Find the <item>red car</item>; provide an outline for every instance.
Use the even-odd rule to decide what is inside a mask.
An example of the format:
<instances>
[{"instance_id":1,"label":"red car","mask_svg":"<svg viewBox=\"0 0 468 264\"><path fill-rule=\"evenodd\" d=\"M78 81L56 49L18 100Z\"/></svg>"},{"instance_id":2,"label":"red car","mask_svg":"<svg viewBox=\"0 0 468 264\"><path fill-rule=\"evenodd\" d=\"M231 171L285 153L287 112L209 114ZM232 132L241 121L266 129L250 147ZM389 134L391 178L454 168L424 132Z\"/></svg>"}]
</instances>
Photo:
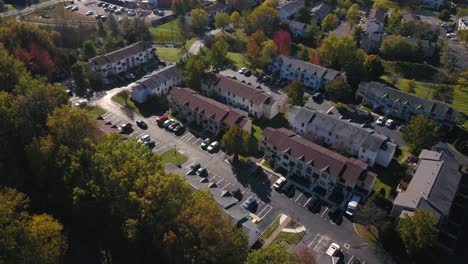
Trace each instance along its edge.
<instances>
[{"instance_id":1,"label":"red car","mask_svg":"<svg viewBox=\"0 0 468 264\"><path fill-rule=\"evenodd\" d=\"M158 125L159 126L161 126L163 122L166 122L164 121L168 120L168 116L164 115L157 117L156 122Z\"/></svg>"}]
</instances>

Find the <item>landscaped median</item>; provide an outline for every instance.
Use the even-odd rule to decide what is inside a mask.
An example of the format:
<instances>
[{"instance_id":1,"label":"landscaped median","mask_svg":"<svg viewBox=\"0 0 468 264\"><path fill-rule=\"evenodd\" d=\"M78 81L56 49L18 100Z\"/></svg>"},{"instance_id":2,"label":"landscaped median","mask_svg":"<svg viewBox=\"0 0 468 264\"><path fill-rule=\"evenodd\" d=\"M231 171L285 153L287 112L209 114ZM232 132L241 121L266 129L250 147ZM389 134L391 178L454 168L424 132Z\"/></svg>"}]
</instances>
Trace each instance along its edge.
<instances>
[{"instance_id":1,"label":"landscaped median","mask_svg":"<svg viewBox=\"0 0 468 264\"><path fill-rule=\"evenodd\" d=\"M277 217L277 218L262 234L259 238L263 241L263 247L268 247L270 244L278 242L285 242L290 245L296 245L301 240L304 235L306 231L305 227L299 224L286 215L282 214Z\"/></svg>"},{"instance_id":2,"label":"landscaped median","mask_svg":"<svg viewBox=\"0 0 468 264\"><path fill-rule=\"evenodd\" d=\"M176 151L173 148L172 150L168 150L161 154L160 157L163 163L166 164L170 163L176 165L180 165L186 162L187 161L187 157L181 153Z\"/></svg>"}]
</instances>

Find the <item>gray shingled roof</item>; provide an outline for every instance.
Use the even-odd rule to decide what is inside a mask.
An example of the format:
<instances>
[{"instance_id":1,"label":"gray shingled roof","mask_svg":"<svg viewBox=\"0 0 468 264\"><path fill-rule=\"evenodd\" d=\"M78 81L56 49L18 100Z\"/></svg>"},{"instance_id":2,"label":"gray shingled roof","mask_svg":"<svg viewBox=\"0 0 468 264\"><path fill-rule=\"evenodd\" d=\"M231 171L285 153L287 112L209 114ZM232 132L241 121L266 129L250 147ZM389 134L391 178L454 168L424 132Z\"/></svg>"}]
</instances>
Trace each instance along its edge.
<instances>
[{"instance_id":1,"label":"gray shingled roof","mask_svg":"<svg viewBox=\"0 0 468 264\"><path fill-rule=\"evenodd\" d=\"M351 141L365 148L376 152L380 149L386 149L388 145L383 143L388 142L388 137L380 134L371 129L362 127L358 124L344 120L337 116L333 115L329 115L325 113L304 107L300 107L294 106L288 111L291 116L295 115L296 122L305 124L309 123L327 130L343 138L347 138Z\"/></svg>"},{"instance_id":2,"label":"gray shingled roof","mask_svg":"<svg viewBox=\"0 0 468 264\"><path fill-rule=\"evenodd\" d=\"M300 8L305 5L303 0L297 0L291 1L287 0L287 1L280 2L277 7L278 11L280 9L288 10L292 10Z\"/></svg>"},{"instance_id":3,"label":"gray shingled roof","mask_svg":"<svg viewBox=\"0 0 468 264\"><path fill-rule=\"evenodd\" d=\"M418 165L411 181L406 190L398 194L393 203L399 206L411 208L423 208L428 209L430 208L443 215L448 215L457 191L461 177L459 170L459 164L444 152L439 153L434 151L424 150L420 153Z\"/></svg>"},{"instance_id":4,"label":"gray shingled roof","mask_svg":"<svg viewBox=\"0 0 468 264\"><path fill-rule=\"evenodd\" d=\"M154 71L144 76L139 80L135 81L135 86L132 88L138 90L141 89L153 89L159 86L163 83L173 78L179 74L178 71L180 71L175 64L166 67L160 70Z\"/></svg>"},{"instance_id":5,"label":"gray shingled roof","mask_svg":"<svg viewBox=\"0 0 468 264\"><path fill-rule=\"evenodd\" d=\"M317 65L311 63L296 59L295 58L283 55L279 55L277 59L279 63L288 67L290 67L296 70L297 69L311 73L315 74L316 75L329 81L334 80L337 76L341 75L341 72L331 69L330 69Z\"/></svg>"},{"instance_id":6,"label":"gray shingled roof","mask_svg":"<svg viewBox=\"0 0 468 264\"><path fill-rule=\"evenodd\" d=\"M148 41L139 41L141 42L134 43L128 46L118 50L102 55L92 58L89 60L88 64L94 64L99 65L116 62L146 50L152 47L152 43Z\"/></svg>"},{"instance_id":7,"label":"gray shingled roof","mask_svg":"<svg viewBox=\"0 0 468 264\"><path fill-rule=\"evenodd\" d=\"M396 101L398 100L404 104L408 104L408 106L415 108L422 108L425 113L437 113L438 115L445 116L449 111L453 111L450 105L439 101L434 101L430 100L417 96L413 94L406 93L396 89L389 87L384 84L376 82L361 82L358 89L358 93L376 98L385 97L392 101Z\"/></svg>"}]
</instances>

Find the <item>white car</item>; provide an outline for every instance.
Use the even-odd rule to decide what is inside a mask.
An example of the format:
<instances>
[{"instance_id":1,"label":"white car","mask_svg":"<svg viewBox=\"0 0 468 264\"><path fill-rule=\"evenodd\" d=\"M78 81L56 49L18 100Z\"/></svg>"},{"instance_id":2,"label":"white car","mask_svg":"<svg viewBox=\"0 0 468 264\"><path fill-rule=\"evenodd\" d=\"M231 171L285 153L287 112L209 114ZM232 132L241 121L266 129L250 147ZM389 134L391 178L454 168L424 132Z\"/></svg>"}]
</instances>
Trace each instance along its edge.
<instances>
[{"instance_id":1,"label":"white car","mask_svg":"<svg viewBox=\"0 0 468 264\"><path fill-rule=\"evenodd\" d=\"M212 142L207 148L207 151L211 153L212 152L216 150L219 146L219 142L217 141Z\"/></svg>"},{"instance_id":2,"label":"white car","mask_svg":"<svg viewBox=\"0 0 468 264\"><path fill-rule=\"evenodd\" d=\"M338 251L339 251L340 247L338 244L334 243L332 243L329 247L326 252L326 254L332 257L335 256Z\"/></svg>"},{"instance_id":3,"label":"white car","mask_svg":"<svg viewBox=\"0 0 468 264\"><path fill-rule=\"evenodd\" d=\"M146 146L147 145L149 146L153 144L154 142L151 137L147 134L144 135L140 137L142 138L138 139L139 144L140 143L142 143Z\"/></svg>"},{"instance_id":4,"label":"white car","mask_svg":"<svg viewBox=\"0 0 468 264\"><path fill-rule=\"evenodd\" d=\"M87 104L87 100L85 99L81 99L74 104L76 107L85 107Z\"/></svg>"},{"instance_id":5,"label":"white car","mask_svg":"<svg viewBox=\"0 0 468 264\"><path fill-rule=\"evenodd\" d=\"M447 38L450 38L451 39L456 37L456 34L454 33L448 33L446 34Z\"/></svg>"},{"instance_id":6,"label":"white car","mask_svg":"<svg viewBox=\"0 0 468 264\"><path fill-rule=\"evenodd\" d=\"M392 119L388 119L385 124L386 127L388 128L392 128L394 125L394 121Z\"/></svg>"},{"instance_id":7,"label":"white car","mask_svg":"<svg viewBox=\"0 0 468 264\"><path fill-rule=\"evenodd\" d=\"M273 184L273 188L277 191L280 191L283 186L286 182L286 178L282 177L281 177Z\"/></svg>"},{"instance_id":8,"label":"white car","mask_svg":"<svg viewBox=\"0 0 468 264\"><path fill-rule=\"evenodd\" d=\"M238 71L238 73L243 74L248 70L244 67L242 68Z\"/></svg>"},{"instance_id":9,"label":"white car","mask_svg":"<svg viewBox=\"0 0 468 264\"><path fill-rule=\"evenodd\" d=\"M87 10L86 15L89 16L93 15L93 11L88 11Z\"/></svg>"},{"instance_id":10,"label":"white car","mask_svg":"<svg viewBox=\"0 0 468 264\"><path fill-rule=\"evenodd\" d=\"M376 122L377 125L383 126L385 123L385 117L383 116L379 116L379 117Z\"/></svg>"},{"instance_id":11,"label":"white car","mask_svg":"<svg viewBox=\"0 0 468 264\"><path fill-rule=\"evenodd\" d=\"M80 9L76 6L72 6L74 7L70 10L73 11L77 11Z\"/></svg>"}]
</instances>

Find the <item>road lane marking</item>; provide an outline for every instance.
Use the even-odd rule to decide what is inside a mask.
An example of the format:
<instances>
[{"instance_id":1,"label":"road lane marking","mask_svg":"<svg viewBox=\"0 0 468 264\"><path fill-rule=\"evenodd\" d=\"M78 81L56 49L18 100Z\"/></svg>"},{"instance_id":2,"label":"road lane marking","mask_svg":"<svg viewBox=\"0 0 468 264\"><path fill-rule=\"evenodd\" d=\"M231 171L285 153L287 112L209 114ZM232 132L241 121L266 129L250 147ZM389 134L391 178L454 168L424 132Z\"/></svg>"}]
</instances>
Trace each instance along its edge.
<instances>
[{"instance_id":1,"label":"road lane marking","mask_svg":"<svg viewBox=\"0 0 468 264\"><path fill-rule=\"evenodd\" d=\"M295 201L296 203L297 201L303 194L302 192L297 198Z\"/></svg>"},{"instance_id":2,"label":"road lane marking","mask_svg":"<svg viewBox=\"0 0 468 264\"><path fill-rule=\"evenodd\" d=\"M327 206L326 208L322 214L321 213L321 217L323 217L323 215L327 212L328 208Z\"/></svg>"}]
</instances>

